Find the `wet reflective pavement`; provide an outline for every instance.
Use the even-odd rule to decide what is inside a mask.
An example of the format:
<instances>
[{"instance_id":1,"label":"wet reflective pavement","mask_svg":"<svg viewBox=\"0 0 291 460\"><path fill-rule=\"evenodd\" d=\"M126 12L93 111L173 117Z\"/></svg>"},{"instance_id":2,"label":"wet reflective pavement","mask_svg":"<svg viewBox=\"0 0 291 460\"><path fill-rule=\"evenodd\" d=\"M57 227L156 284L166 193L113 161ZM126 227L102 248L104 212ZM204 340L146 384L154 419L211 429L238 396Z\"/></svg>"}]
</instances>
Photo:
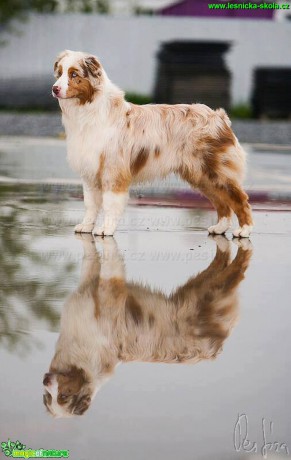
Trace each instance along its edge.
<instances>
[{"instance_id":1,"label":"wet reflective pavement","mask_svg":"<svg viewBox=\"0 0 291 460\"><path fill-rule=\"evenodd\" d=\"M0 185L1 223L1 254L0 352L1 360L0 399L1 442L18 440L33 449L68 449L72 460L150 459L217 460L264 458L284 458L291 450L290 411L290 290L291 214L286 206L255 205L255 230L250 242L232 240L231 236L210 238L205 229L215 221L215 213L209 209L142 206L129 206L114 238L75 237L73 227L82 217L83 205L78 188L68 186L10 183ZM50 371L52 375L58 369L70 379L70 390L63 381L65 400L52 403L43 385L44 374ZM69 412L82 415L55 418L49 412L64 416ZM73 372L74 367L84 369L84 374Z\"/></svg>"}]
</instances>

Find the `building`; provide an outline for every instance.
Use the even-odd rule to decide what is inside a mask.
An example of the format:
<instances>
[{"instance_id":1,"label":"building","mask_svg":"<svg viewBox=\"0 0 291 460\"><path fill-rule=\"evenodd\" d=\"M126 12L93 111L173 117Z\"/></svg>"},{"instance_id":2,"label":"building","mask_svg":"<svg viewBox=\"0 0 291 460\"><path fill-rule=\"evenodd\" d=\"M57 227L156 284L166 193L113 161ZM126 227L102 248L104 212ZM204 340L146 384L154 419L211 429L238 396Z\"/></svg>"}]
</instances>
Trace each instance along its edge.
<instances>
[{"instance_id":1,"label":"building","mask_svg":"<svg viewBox=\"0 0 291 460\"><path fill-rule=\"evenodd\" d=\"M249 6L247 1L242 0L232 1L233 8L228 7L228 2L219 0L210 0L181 0L162 8L156 13L163 16L176 16L211 17L216 18L220 17L225 18L256 19L254 20L263 19L273 19L276 10L267 8L263 8L251 9L247 8L243 9L236 7L236 5L242 5ZM252 0L251 3L260 3L262 0ZM270 0L264 0L264 3L270 3Z\"/></svg>"},{"instance_id":2,"label":"building","mask_svg":"<svg viewBox=\"0 0 291 460\"><path fill-rule=\"evenodd\" d=\"M176 3L176 0L99 0L99 2L95 0L87 0L85 3L84 0L75 0L68 2L68 0L57 0L58 4L57 11L64 13L65 12L84 12L84 7L86 12L99 12L108 13L115 16L130 16L136 14L153 14L170 5Z\"/></svg>"}]
</instances>

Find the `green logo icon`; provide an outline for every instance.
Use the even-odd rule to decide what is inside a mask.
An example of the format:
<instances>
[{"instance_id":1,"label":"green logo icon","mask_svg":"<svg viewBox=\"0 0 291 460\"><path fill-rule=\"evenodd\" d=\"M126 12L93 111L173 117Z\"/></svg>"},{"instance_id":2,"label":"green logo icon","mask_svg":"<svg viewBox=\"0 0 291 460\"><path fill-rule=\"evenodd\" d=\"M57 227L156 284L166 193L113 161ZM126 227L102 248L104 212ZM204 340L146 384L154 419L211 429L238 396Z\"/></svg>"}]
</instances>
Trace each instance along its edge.
<instances>
[{"instance_id":1,"label":"green logo icon","mask_svg":"<svg viewBox=\"0 0 291 460\"><path fill-rule=\"evenodd\" d=\"M16 450L22 450L26 449L26 445L22 444L20 441L12 442L9 438L7 443L3 442L1 443L1 447L3 452L5 456L10 457L12 457L13 452L14 448Z\"/></svg>"},{"instance_id":2,"label":"green logo icon","mask_svg":"<svg viewBox=\"0 0 291 460\"><path fill-rule=\"evenodd\" d=\"M1 443L1 447L3 452L6 457L19 458L67 458L69 457L69 450L51 450L39 449L35 450L30 448L25 448L27 447L18 440L14 442L9 439L7 440L9 441Z\"/></svg>"}]
</instances>

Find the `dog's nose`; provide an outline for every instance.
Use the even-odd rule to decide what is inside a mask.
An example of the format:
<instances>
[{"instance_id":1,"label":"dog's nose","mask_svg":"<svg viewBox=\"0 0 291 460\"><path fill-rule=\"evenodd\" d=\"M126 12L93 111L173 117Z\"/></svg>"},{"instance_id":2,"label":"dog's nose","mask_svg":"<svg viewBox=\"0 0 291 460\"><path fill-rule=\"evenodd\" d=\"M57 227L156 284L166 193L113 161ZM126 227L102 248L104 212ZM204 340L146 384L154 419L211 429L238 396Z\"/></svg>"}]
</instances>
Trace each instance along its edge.
<instances>
[{"instance_id":1,"label":"dog's nose","mask_svg":"<svg viewBox=\"0 0 291 460\"><path fill-rule=\"evenodd\" d=\"M48 386L50 384L51 380L51 375L50 373L46 373L44 376L43 383L44 386Z\"/></svg>"},{"instance_id":2,"label":"dog's nose","mask_svg":"<svg viewBox=\"0 0 291 460\"><path fill-rule=\"evenodd\" d=\"M55 95L56 94L57 95L60 91L60 87L58 86L53 86L52 89Z\"/></svg>"}]
</instances>

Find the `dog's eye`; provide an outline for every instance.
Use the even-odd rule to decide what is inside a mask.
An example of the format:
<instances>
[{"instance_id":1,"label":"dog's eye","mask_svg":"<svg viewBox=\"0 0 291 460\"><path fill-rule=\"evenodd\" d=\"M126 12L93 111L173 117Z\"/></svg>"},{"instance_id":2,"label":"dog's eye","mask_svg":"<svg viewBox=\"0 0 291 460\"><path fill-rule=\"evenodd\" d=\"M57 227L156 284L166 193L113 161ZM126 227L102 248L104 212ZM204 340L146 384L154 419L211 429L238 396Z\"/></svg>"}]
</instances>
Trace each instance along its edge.
<instances>
[{"instance_id":1,"label":"dog's eye","mask_svg":"<svg viewBox=\"0 0 291 460\"><path fill-rule=\"evenodd\" d=\"M76 78L77 77L77 73L75 72L74 71L71 75L71 78Z\"/></svg>"},{"instance_id":2,"label":"dog's eye","mask_svg":"<svg viewBox=\"0 0 291 460\"><path fill-rule=\"evenodd\" d=\"M67 395L63 394L60 394L59 397L59 399L63 401L67 399Z\"/></svg>"}]
</instances>

